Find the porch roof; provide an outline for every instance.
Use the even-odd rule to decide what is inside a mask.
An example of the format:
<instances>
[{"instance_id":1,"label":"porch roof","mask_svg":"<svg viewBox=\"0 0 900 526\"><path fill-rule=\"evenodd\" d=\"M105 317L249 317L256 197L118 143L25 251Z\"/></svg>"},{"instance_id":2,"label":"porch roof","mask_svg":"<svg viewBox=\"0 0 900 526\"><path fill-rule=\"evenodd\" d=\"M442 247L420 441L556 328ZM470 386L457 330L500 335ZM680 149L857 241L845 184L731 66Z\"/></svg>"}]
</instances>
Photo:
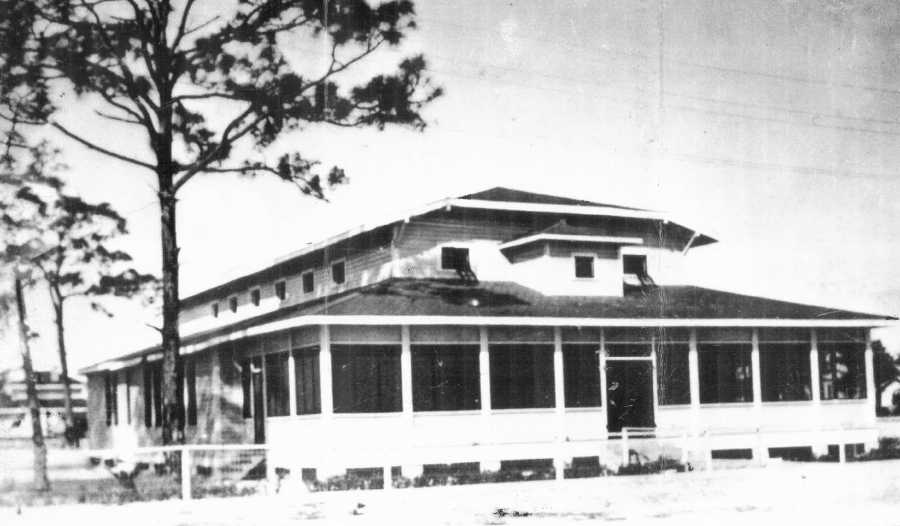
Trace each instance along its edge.
<instances>
[{"instance_id":1,"label":"porch roof","mask_svg":"<svg viewBox=\"0 0 900 526\"><path fill-rule=\"evenodd\" d=\"M547 296L533 289L512 282L482 282L473 285L451 280L421 279L392 279L341 294L285 308L212 330L182 336L182 344L188 350L198 350L212 344L303 323L302 318L316 319L316 324L332 321L347 325L364 319L366 324L388 323L399 324L398 319L405 318L407 323L420 323L432 320L439 324L466 322L472 324L515 324L518 320L565 324L575 321L615 326L618 321L629 326L646 321L647 326L675 323L679 325L720 325L763 326L787 323L793 326L844 326L849 322L861 327L891 325L897 318L763 298L692 286L662 286L621 297ZM118 358L117 363L160 352L159 347L153 347ZM102 363L83 370L89 372L104 369Z\"/></svg>"}]
</instances>

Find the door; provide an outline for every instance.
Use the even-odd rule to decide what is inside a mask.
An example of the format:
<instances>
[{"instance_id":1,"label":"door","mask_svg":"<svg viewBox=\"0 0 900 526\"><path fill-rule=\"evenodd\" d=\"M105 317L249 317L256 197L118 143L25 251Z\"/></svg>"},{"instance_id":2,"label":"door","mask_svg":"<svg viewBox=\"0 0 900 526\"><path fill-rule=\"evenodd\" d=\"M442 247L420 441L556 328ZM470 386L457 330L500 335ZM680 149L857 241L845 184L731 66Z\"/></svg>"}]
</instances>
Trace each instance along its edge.
<instances>
[{"instance_id":1,"label":"door","mask_svg":"<svg viewBox=\"0 0 900 526\"><path fill-rule=\"evenodd\" d=\"M623 360L607 359L606 364L607 428L609 432L621 432L623 427L634 427L651 428L655 427L653 392L653 379L652 362L648 360Z\"/></svg>"},{"instance_id":2,"label":"door","mask_svg":"<svg viewBox=\"0 0 900 526\"><path fill-rule=\"evenodd\" d=\"M251 360L251 372L253 396L254 443L259 444L265 444L265 393L263 383L263 370L261 357L256 357Z\"/></svg>"}]
</instances>

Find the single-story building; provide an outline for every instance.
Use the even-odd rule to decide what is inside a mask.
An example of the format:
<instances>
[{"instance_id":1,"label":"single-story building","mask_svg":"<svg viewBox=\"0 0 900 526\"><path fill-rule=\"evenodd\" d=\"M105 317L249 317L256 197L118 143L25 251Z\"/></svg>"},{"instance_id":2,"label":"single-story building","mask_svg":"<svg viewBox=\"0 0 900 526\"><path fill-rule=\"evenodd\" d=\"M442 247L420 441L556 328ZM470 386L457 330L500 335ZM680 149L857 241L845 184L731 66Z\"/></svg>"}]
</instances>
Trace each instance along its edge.
<instances>
[{"instance_id":1,"label":"single-story building","mask_svg":"<svg viewBox=\"0 0 900 526\"><path fill-rule=\"evenodd\" d=\"M550 458L559 466L577 457L596 456L601 444L629 429L706 441L708 447L727 450L870 443L877 441L870 328L894 324L894 318L723 292L683 283L682 268L690 253L717 240L659 213L495 187L480 193L450 198L370 224L309 246L261 270L184 299L180 308L187 441L199 444L266 444L286 468L318 468L320 476L347 468L398 465L408 477L424 465L475 462L490 470L505 460ZM94 448L127 448L160 444L161 352L155 347L88 367L90 439Z\"/></svg>"}]
</instances>

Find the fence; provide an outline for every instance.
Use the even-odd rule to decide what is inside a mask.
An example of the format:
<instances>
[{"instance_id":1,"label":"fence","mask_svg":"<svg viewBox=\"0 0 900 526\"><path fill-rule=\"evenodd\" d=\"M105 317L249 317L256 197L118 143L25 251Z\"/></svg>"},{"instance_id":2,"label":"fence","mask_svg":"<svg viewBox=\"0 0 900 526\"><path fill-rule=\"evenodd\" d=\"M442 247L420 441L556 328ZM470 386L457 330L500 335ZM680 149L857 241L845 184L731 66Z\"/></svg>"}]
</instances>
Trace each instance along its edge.
<instances>
[{"instance_id":1,"label":"fence","mask_svg":"<svg viewBox=\"0 0 900 526\"><path fill-rule=\"evenodd\" d=\"M786 431L762 433L758 430L722 431L710 430L694 435L684 430L666 430L643 428L626 428L601 440L503 444L457 447L376 449L345 451L325 451L277 448L267 445L192 445L104 450L81 450L51 451L50 464L53 469L55 459L66 455L66 469L86 479L110 481L112 475L126 488L133 489L144 499L180 497L185 500L209 496L229 496L263 492L274 493L299 480L323 480L352 471L378 477L389 490L400 474L410 479L421 476L424 465L474 465L477 471L499 472L507 466L535 460L544 465L546 478L563 479L565 470L586 459L613 472L623 467L653 463L707 470L726 465L713 462L713 451L731 450L752 451L752 458L744 457L743 465L767 462L767 448L798 443L798 432L817 443L841 445L868 442L869 429L818 431ZM12 460L11 469L27 473L29 455L6 451ZM52 473L51 478L66 478Z\"/></svg>"}]
</instances>

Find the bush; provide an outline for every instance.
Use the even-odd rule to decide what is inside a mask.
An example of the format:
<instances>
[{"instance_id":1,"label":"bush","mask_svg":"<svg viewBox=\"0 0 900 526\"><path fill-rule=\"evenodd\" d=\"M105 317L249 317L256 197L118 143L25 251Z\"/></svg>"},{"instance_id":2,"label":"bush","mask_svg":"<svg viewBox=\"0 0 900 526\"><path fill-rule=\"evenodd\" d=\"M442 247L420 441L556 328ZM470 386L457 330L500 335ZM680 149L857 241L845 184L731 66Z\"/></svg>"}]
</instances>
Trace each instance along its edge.
<instances>
[{"instance_id":1,"label":"bush","mask_svg":"<svg viewBox=\"0 0 900 526\"><path fill-rule=\"evenodd\" d=\"M651 462L631 464L619 467L617 475L623 476L634 475L657 474L665 471L674 470L679 473L687 471L687 467L679 461L663 457L661 457L656 460Z\"/></svg>"}]
</instances>

